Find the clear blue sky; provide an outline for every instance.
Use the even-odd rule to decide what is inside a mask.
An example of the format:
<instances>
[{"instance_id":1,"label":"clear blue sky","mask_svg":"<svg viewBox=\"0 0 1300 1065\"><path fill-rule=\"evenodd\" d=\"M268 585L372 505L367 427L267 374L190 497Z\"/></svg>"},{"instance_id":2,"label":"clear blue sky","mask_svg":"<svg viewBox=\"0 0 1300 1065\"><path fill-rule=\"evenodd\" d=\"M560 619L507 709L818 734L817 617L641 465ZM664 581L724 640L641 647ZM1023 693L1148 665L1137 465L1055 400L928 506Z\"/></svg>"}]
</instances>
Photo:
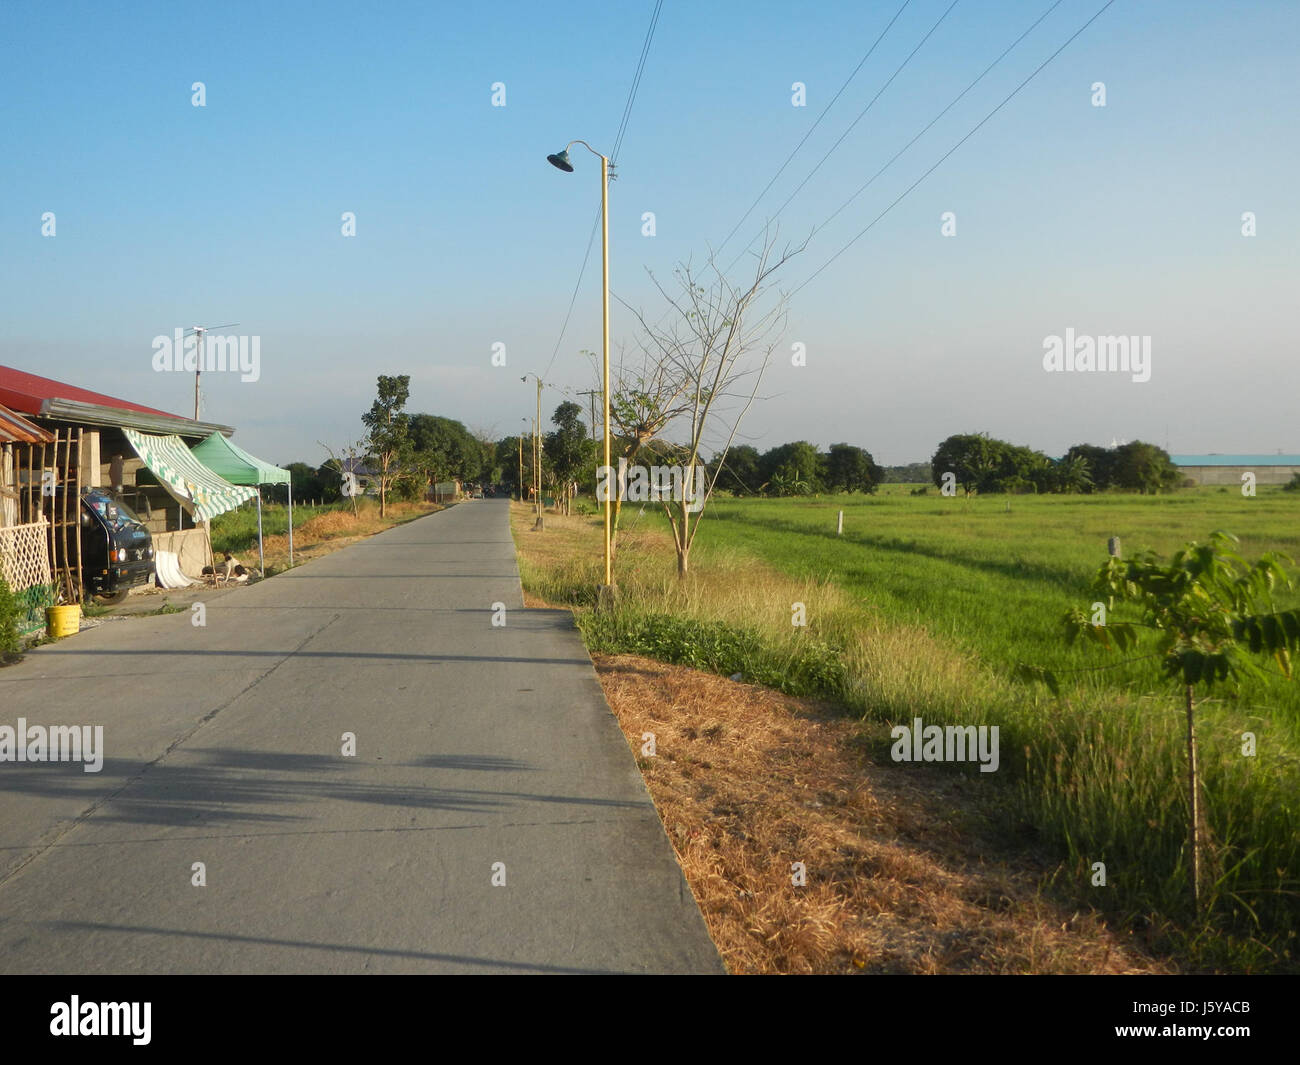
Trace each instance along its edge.
<instances>
[{"instance_id":1,"label":"clear blue sky","mask_svg":"<svg viewBox=\"0 0 1300 1065\"><path fill-rule=\"evenodd\" d=\"M153 373L151 339L183 325L236 323L261 338L262 378L253 385L207 375L204 418L237 426L236 441L273 461L322 461L318 443L356 440L379 373L411 374L411 406L509 436L533 410L534 386L518 378L550 363L599 199L596 159L576 148L573 176L550 168L543 157L576 136L610 150L654 3L325 3L8 3L0 43L0 362L186 414L192 409L192 376ZM864 445L886 464L926 459L946 434L982 430L1058 454L1072 442L1146 438L1183 453L1300 451L1300 377L1290 319L1299 285L1300 5L1292 1L1120 0L846 254L793 297L782 353L742 431L760 449L797 438ZM658 316L647 269L667 278L674 263L719 243L830 100L901 3L665 2L612 184L611 247L614 292ZM1051 0L962 0L780 218L782 236L801 241L1043 12ZM807 247L781 278L792 289L863 228L1105 2L1066 0L992 73ZM761 227L951 3L914 0L741 231L724 263ZM1152 336L1152 379L1043 372L1043 339L1065 331ZM580 349L600 347L598 247L548 380L573 389L592 387ZM615 302L614 343L632 338L631 316ZM789 366L790 343L807 345L808 366ZM507 344L508 368L489 365L493 342ZM1258 237L1240 235L1242 212L1256 212ZM791 107L792 82L807 83L807 107ZM340 235L342 212L356 212L357 237ZM957 236L940 236L942 212L956 212ZM1107 107L1091 106L1092 82L1106 83ZM191 107L192 82L206 83L206 107ZM57 214L57 237L40 235L45 211ZM655 212L657 235L642 237L642 212ZM490 106L496 81L506 83L506 107Z\"/></svg>"}]
</instances>

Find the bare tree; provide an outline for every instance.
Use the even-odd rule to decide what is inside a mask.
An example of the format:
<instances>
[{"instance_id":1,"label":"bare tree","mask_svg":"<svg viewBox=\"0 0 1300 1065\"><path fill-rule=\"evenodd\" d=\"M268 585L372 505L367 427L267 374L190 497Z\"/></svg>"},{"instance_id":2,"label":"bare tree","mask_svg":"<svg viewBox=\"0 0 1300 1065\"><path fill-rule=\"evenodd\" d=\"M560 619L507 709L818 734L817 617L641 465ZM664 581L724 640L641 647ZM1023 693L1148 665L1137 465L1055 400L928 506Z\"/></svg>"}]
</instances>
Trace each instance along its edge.
<instances>
[{"instance_id":1,"label":"bare tree","mask_svg":"<svg viewBox=\"0 0 1300 1065\"><path fill-rule=\"evenodd\" d=\"M689 410L687 395L688 381L644 336L637 339L637 350L629 357L625 347L621 346L616 364L611 367L610 404L611 436L611 462L617 470L620 459L631 465L648 443L657 437L671 421ZM616 554L622 499L616 491L612 497L611 553ZM601 364L595 362L597 382L596 393L601 394ZM592 352L586 352L594 360L598 357Z\"/></svg>"},{"instance_id":2,"label":"bare tree","mask_svg":"<svg viewBox=\"0 0 1300 1065\"><path fill-rule=\"evenodd\" d=\"M357 478L357 470L361 463L360 456L364 450L364 444L360 442L343 446L338 454L328 445L318 441L318 445L328 453L330 457L323 465L338 473L341 479L340 492L351 504L355 517L358 513L357 497L362 494L363 490Z\"/></svg>"},{"instance_id":3,"label":"bare tree","mask_svg":"<svg viewBox=\"0 0 1300 1065\"><path fill-rule=\"evenodd\" d=\"M673 530L679 578L688 574L690 551L721 466L744 417L757 396L761 381L783 332L788 308L787 297L771 292L774 275L805 246L788 247L777 256L774 237L766 233L743 283L733 283L710 257L703 269L696 271L688 261L675 269L676 292L654 281L671 308L662 324L651 324L641 312L635 312L642 334L643 371L631 379L620 377L615 409L626 409L638 449L671 424L685 423L684 441L673 448L685 475L670 499L661 499ZM722 442L712 479L699 473L702 446L710 439Z\"/></svg>"}]
</instances>

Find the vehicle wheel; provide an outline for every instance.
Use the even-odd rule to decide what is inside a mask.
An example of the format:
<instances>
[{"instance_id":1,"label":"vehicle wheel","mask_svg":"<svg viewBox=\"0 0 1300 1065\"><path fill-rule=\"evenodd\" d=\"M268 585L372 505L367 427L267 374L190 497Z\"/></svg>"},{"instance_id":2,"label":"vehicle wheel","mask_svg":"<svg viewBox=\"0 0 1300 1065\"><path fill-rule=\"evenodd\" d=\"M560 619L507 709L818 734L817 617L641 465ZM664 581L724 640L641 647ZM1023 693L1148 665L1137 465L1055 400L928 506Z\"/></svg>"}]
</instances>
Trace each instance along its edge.
<instances>
[{"instance_id":1,"label":"vehicle wheel","mask_svg":"<svg viewBox=\"0 0 1300 1065\"><path fill-rule=\"evenodd\" d=\"M125 601L129 593L129 589L119 591L111 595L97 594L93 597L96 603L103 605L117 605Z\"/></svg>"}]
</instances>

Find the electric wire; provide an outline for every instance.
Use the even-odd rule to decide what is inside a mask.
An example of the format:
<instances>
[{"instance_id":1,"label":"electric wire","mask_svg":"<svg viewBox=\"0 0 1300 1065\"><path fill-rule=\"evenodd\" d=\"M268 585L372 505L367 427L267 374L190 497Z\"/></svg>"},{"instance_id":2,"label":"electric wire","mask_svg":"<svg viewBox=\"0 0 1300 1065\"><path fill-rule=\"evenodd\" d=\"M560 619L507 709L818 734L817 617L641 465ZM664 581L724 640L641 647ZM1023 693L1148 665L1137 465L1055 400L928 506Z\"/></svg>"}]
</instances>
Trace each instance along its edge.
<instances>
[{"instance_id":1,"label":"electric wire","mask_svg":"<svg viewBox=\"0 0 1300 1065\"><path fill-rule=\"evenodd\" d=\"M925 44L957 5L961 0L953 0L949 6L862 110L842 133L813 168L774 213L768 217L765 229L778 217L815 175L838 148ZM746 252L742 251L726 269L731 269Z\"/></svg>"},{"instance_id":2,"label":"electric wire","mask_svg":"<svg viewBox=\"0 0 1300 1065\"><path fill-rule=\"evenodd\" d=\"M619 155L626 131L664 0L657 0L646 35L609 160L611 169ZM557 340L543 376L549 375L565 337L590 258L595 238L600 226L602 210L598 205L581 266Z\"/></svg>"},{"instance_id":3,"label":"electric wire","mask_svg":"<svg viewBox=\"0 0 1300 1065\"><path fill-rule=\"evenodd\" d=\"M911 1L905 0L893 17L880 33L857 65L832 98L749 207L719 245L714 254L719 254L728 243L779 178L833 106L857 75Z\"/></svg>"},{"instance_id":4,"label":"electric wire","mask_svg":"<svg viewBox=\"0 0 1300 1065\"><path fill-rule=\"evenodd\" d=\"M869 231L907 196L993 117L1111 6L1116 0L1108 1L1093 15L982 119L868 224L788 295L793 296L809 284Z\"/></svg>"}]
</instances>

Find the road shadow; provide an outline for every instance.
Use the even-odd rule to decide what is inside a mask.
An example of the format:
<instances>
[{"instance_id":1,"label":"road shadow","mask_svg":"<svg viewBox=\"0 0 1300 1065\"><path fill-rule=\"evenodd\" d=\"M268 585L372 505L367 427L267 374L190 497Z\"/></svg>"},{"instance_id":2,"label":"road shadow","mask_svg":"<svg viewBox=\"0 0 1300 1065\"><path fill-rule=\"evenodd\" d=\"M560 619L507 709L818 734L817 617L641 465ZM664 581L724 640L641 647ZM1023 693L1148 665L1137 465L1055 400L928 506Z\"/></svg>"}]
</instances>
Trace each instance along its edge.
<instances>
[{"instance_id":1,"label":"road shadow","mask_svg":"<svg viewBox=\"0 0 1300 1065\"><path fill-rule=\"evenodd\" d=\"M92 822L197 828L302 823L326 816L315 808L324 803L343 802L424 811L481 814L539 803L580 808L645 809L647 802L609 798L441 785L438 773L489 772L524 773L541 768L519 760L489 755L430 754L405 764L386 765L339 756L200 747L183 753L203 760L201 764L147 763L131 759L106 759L100 773L86 774L80 763L27 763L7 766L0 778L0 791L48 800L80 799ZM409 778L393 783L359 778L361 773L427 769L431 782L412 786ZM0 851L29 848L0 845Z\"/></svg>"}]
</instances>

